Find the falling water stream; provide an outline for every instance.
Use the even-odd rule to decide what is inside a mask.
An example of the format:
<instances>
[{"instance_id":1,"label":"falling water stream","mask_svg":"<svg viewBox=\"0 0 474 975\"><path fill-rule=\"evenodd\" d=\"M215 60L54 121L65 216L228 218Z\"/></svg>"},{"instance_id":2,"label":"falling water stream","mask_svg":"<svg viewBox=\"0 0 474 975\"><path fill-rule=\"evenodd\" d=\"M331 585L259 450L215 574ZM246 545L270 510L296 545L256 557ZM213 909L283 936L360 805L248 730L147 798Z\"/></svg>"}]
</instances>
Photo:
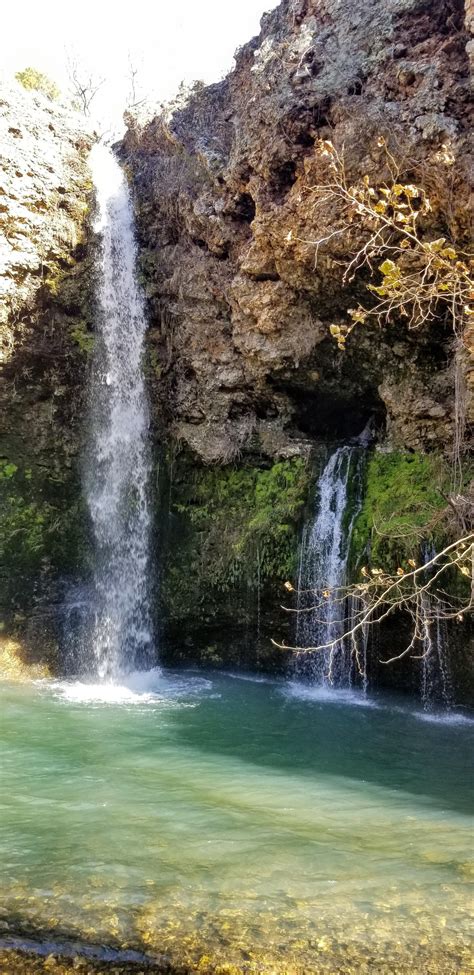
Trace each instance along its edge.
<instances>
[{"instance_id":1,"label":"falling water stream","mask_svg":"<svg viewBox=\"0 0 474 975\"><path fill-rule=\"evenodd\" d=\"M122 673L148 663L152 644L149 599L149 558L150 514L148 496L150 461L148 444L148 411L142 364L146 324L143 297L137 281L133 213L127 182L111 150L99 144L92 150L90 160L97 201L96 231L102 236L97 285L97 338L91 375L91 410L84 484L94 535L94 584L96 608L92 639L96 675L102 680L114 681Z\"/></svg>"},{"instance_id":2,"label":"falling water stream","mask_svg":"<svg viewBox=\"0 0 474 975\"><path fill-rule=\"evenodd\" d=\"M342 639L346 627L345 618L347 611L346 600L339 598L336 591L345 585L352 526L357 509L356 504L352 517L348 516L350 476L356 453L356 448L346 445L335 450L330 457L319 480L316 506L312 522L306 532L302 542L298 589L301 594L297 619L297 645L304 647L314 647L336 641L335 649L327 649L297 658L297 669L309 673L314 682L321 685L334 684L341 686L350 686L352 673L352 658ZM328 595L315 609L311 608L314 601L313 590L326 591Z\"/></svg>"},{"instance_id":3,"label":"falling water stream","mask_svg":"<svg viewBox=\"0 0 474 975\"><path fill-rule=\"evenodd\" d=\"M423 637L421 653L421 684L420 689L424 710L430 712L440 707L449 711L453 703L452 685L449 658L448 630L441 603L428 593L422 595L420 602L420 612ZM434 545L426 546L423 554L425 563L435 557L436 553Z\"/></svg>"},{"instance_id":4,"label":"falling water stream","mask_svg":"<svg viewBox=\"0 0 474 975\"><path fill-rule=\"evenodd\" d=\"M296 675L323 687L350 688L355 680L367 694L368 688L367 666L369 635L369 625L362 626L352 638L344 635L351 629L350 621L359 620L364 607L361 596L352 594L345 598L343 591L347 581L347 569L353 525L361 504L363 456L359 447L366 445L366 430L357 444L339 447L330 456L319 479L314 512L304 530L301 547L298 583L297 645L303 648L333 645L329 648L298 655L295 664ZM421 649L420 692L424 710L430 712L442 709L448 713L454 702L449 662L449 645L447 627L440 602L425 594L419 603L423 636ZM424 551L425 562L436 554L432 546Z\"/></svg>"}]
</instances>

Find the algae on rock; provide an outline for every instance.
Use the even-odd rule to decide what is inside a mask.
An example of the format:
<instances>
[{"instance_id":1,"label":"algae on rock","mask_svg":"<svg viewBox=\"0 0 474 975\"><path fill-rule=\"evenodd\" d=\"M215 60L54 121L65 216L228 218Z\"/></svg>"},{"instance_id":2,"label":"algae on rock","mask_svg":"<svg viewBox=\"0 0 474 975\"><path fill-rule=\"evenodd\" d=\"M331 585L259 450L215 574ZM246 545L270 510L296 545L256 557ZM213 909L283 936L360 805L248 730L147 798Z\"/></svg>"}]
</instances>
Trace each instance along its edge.
<instances>
[{"instance_id":1,"label":"algae on rock","mask_svg":"<svg viewBox=\"0 0 474 975\"><path fill-rule=\"evenodd\" d=\"M426 454L395 451L389 452L376 451L372 453L366 466L363 500L361 510L354 523L352 539L352 559L359 562L365 556L374 566L382 565L386 572L395 571L402 561L411 558L419 558L421 544L438 544L446 535L446 525L442 515L446 512L450 481L450 471L445 459L440 454Z\"/></svg>"},{"instance_id":2,"label":"algae on rock","mask_svg":"<svg viewBox=\"0 0 474 975\"><path fill-rule=\"evenodd\" d=\"M273 626L275 636L281 624L278 611L278 591L283 581L295 576L299 533L303 510L307 497L310 473L307 463L298 457L272 464L250 464L205 467L195 463L186 451L172 460L169 484L161 491L168 504L168 526L166 536L161 538L163 563L161 582L163 611L173 637L179 632L179 645L188 642L199 647L201 652L210 646L215 648L214 659L222 662L215 641L222 647L226 641L250 642L248 658L254 662L255 650L253 645L260 639L260 630ZM232 647L225 657L226 663L232 660ZM264 652L269 653L269 639Z\"/></svg>"}]
</instances>

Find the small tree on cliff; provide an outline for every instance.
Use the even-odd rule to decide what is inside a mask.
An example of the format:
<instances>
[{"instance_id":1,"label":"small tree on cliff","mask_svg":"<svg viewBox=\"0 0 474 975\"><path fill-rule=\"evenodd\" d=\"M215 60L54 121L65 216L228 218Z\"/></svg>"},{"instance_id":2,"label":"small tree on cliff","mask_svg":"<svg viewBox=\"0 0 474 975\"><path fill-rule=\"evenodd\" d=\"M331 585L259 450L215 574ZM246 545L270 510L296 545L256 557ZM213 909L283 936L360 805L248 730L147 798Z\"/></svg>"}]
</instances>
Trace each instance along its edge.
<instances>
[{"instance_id":1,"label":"small tree on cliff","mask_svg":"<svg viewBox=\"0 0 474 975\"><path fill-rule=\"evenodd\" d=\"M39 91L51 100L55 100L60 96L60 91L58 87L47 75L32 67L28 67L23 70L16 73L15 77L25 89Z\"/></svg>"},{"instance_id":2,"label":"small tree on cliff","mask_svg":"<svg viewBox=\"0 0 474 975\"><path fill-rule=\"evenodd\" d=\"M333 236L346 232L357 223L364 240L343 270L342 284L350 283L364 267L368 268L371 278L378 274L380 279L376 284L372 280L366 285L375 301L347 310L352 323L331 330L340 347L344 348L346 337L357 326L372 318L384 325L403 317L410 329L420 328L448 312L455 334L462 335L466 326L474 316L474 308L469 304L474 300L472 275L474 261L444 237L434 237L422 229L422 220L434 211L427 193L421 186L401 181L396 161L388 149L384 137L379 137L378 146L384 148L392 178L374 186L368 175L355 182L349 181L343 156L328 139L318 143L317 152L327 165L327 179L321 184L315 207L331 202L336 230L332 234L313 242L317 250ZM448 149L443 147L447 165L451 162Z\"/></svg>"},{"instance_id":3,"label":"small tree on cliff","mask_svg":"<svg viewBox=\"0 0 474 975\"><path fill-rule=\"evenodd\" d=\"M410 329L419 329L436 320L449 318L455 338L455 431L453 448L454 474L453 483L459 487L462 481L461 460L464 445L465 415L464 360L471 353L474 330L474 260L444 236L434 237L425 225L433 210L428 194L420 185L400 181L400 168L382 136L377 145L383 149L390 178L377 184L367 176L354 182L349 179L343 154L328 140L321 140L315 148L326 169L326 176L318 186L313 208L330 206L334 228L328 235L313 241L317 258L319 250L332 239L342 235L350 239L352 229L357 226L357 240L364 239L343 269L342 285L352 283L357 275L369 271L368 301L347 310L348 324L332 324L330 330L340 349L344 351L347 338L354 329L374 320L383 325L403 320ZM440 163L451 166L455 159L444 145L439 152ZM292 239L291 231L287 237L289 243Z\"/></svg>"}]
</instances>

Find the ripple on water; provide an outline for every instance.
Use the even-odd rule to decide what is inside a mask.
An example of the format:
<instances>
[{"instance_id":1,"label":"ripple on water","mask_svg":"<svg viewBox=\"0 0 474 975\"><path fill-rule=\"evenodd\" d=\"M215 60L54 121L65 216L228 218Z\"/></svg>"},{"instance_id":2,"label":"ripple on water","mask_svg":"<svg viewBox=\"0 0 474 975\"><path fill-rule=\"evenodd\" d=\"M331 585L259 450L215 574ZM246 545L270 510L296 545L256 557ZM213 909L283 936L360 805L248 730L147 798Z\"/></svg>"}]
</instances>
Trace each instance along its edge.
<instances>
[{"instance_id":1,"label":"ripple on water","mask_svg":"<svg viewBox=\"0 0 474 975\"><path fill-rule=\"evenodd\" d=\"M445 975L466 971L470 932L469 859L471 843L466 776L469 730L422 725L415 719L414 706L396 709L400 699L380 695L374 701L357 691L322 689L302 684L244 685L228 677L156 670L126 675L113 686L71 681L42 682L29 694L23 686L7 688L2 706L4 761L0 826L0 932L21 932L61 946L64 938L167 957L177 970L282 975L353 973L359 975Z\"/></svg>"},{"instance_id":2,"label":"ripple on water","mask_svg":"<svg viewBox=\"0 0 474 975\"><path fill-rule=\"evenodd\" d=\"M379 704L373 699L369 697L362 691L355 689L348 689L306 684L298 681L292 681L282 687L282 691L285 696L299 700L324 704L339 704L369 708L378 708Z\"/></svg>"},{"instance_id":3,"label":"ripple on water","mask_svg":"<svg viewBox=\"0 0 474 975\"><path fill-rule=\"evenodd\" d=\"M221 675L224 677L251 683L273 685L282 683L282 680L275 677L273 677L256 673L255 674L244 672L220 671Z\"/></svg>"},{"instance_id":4,"label":"ripple on water","mask_svg":"<svg viewBox=\"0 0 474 975\"><path fill-rule=\"evenodd\" d=\"M390 698L378 700L368 696L361 690L312 685L297 681L293 681L283 684L281 690L285 697L308 702L314 702L320 704L332 704L366 708L402 714L424 722L454 727L459 726L474 726L474 718L461 711L425 711L413 707L394 704Z\"/></svg>"}]
</instances>

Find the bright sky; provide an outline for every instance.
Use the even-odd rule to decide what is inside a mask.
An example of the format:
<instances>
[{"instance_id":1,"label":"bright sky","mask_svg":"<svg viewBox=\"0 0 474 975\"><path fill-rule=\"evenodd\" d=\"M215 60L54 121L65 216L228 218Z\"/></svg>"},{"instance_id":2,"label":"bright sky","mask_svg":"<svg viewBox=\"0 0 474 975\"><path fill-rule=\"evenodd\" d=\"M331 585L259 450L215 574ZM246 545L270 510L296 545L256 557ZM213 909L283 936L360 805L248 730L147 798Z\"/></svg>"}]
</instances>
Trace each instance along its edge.
<instances>
[{"instance_id":1,"label":"bright sky","mask_svg":"<svg viewBox=\"0 0 474 975\"><path fill-rule=\"evenodd\" d=\"M161 100L167 100L175 94L181 81L190 82L194 80L216 81L232 67L234 51L258 32L260 18L263 12L276 6L279 0L125 0L20 0L5 0L2 5L0 55L3 73L12 74L27 66L35 67L51 76L63 90L67 83L66 52L72 53L96 74L108 79L96 101L98 115L116 117L121 113L128 89L127 74L128 53L139 69L139 89Z\"/></svg>"}]
</instances>

